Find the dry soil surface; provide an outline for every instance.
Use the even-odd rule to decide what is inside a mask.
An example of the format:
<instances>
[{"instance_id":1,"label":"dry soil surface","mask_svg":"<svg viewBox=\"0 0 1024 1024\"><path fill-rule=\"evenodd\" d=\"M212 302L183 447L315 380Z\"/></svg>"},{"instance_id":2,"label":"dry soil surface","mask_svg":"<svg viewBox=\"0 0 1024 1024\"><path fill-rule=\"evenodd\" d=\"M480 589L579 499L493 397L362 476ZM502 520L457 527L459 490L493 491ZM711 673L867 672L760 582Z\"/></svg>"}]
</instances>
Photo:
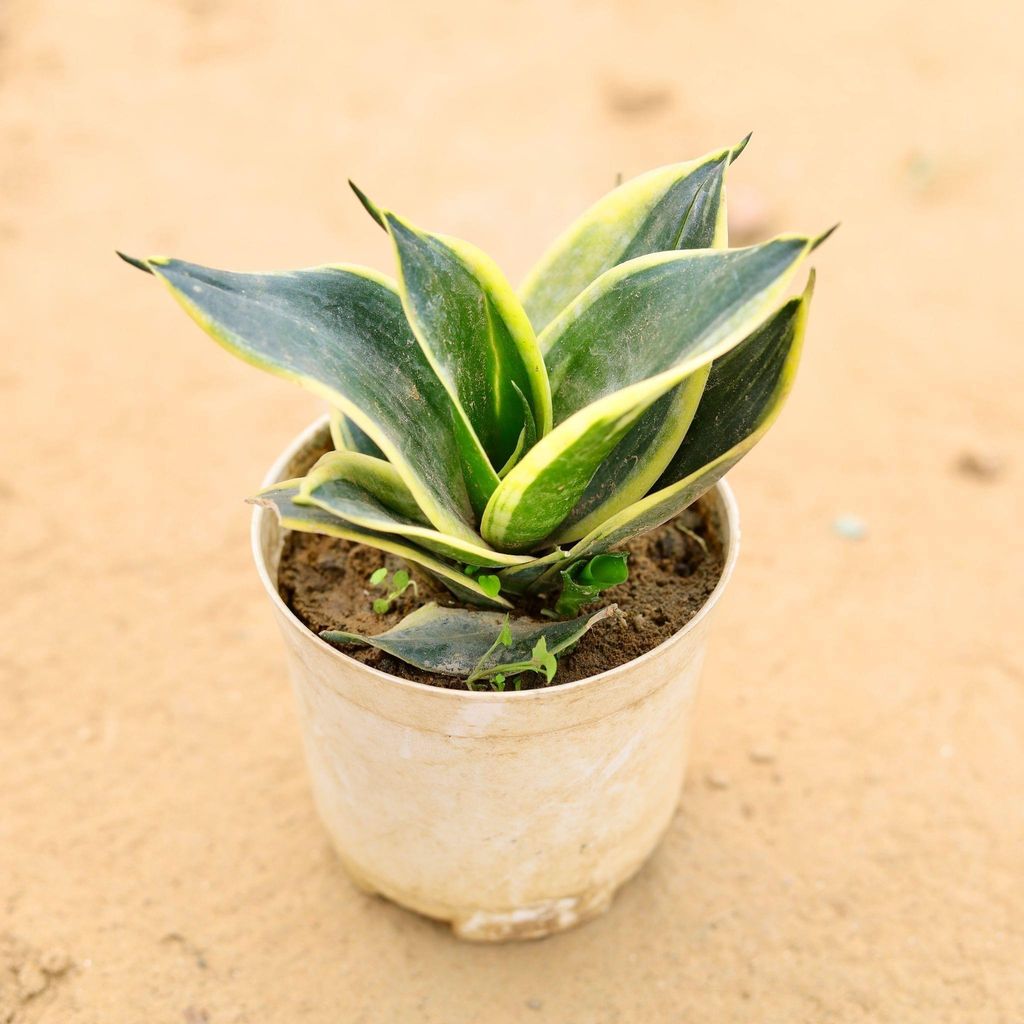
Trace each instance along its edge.
<instances>
[{"instance_id":1,"label":"dry soil surface","mask_svg":"<svg viewBox=\"0 0 1024 1024\"><path fill-rule=\"evenodd\" d=\"M0 6L0 498L3 571L0 655L0 1021L22 1024L413 1024L682 1024L692 1022L1022 1022L1024 1017L1024 667L1021 656L1024 333L1021 310L1022 8L1006 3L743 4L727 2L273 3L268 0L8 0ZM246 496L274 455L320 409L303 393L236 363L199 334L158 287L115 260L113 247L247 269L353 260L388 268L385 240L345 189L347 175L413 219L483 244L518 278L550 235L616 179L756 133L733 174L738 233L844 226L821 252L806 361L789 407L772 435L732 476L744 514L744 555L717 622L681 809L662 847L602 920L544 943L487 949L458 944L443 928L356 892L336 862L310 802L278 637L248 557Z\"/></svg>"}]
</instances>

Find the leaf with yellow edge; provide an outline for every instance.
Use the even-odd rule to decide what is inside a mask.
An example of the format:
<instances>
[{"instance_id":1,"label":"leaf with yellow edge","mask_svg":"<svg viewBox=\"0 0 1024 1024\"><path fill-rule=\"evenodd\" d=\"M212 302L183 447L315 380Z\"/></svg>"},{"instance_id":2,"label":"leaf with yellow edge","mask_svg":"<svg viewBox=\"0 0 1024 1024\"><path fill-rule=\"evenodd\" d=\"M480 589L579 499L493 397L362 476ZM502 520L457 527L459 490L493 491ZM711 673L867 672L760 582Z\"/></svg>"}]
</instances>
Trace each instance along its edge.
<instances>
[{"instance_id":1,"label":"leaf with yellow edge","mask_svg":"<svg viewBox=\"0 0 1024 1024\"><path fill-rule=\"evenodd\" d=\"M328 401L372 438L407 483L427 517L439 531L479 542L473 523L499 480L482 452L476 452L462 435L448 394L431 367L407 323L397 290L385 277L362 267L328 266L278 273L235 273L164 258L137 260L128 257L128 262L158 276L193 319L220 344L249 363L296 382Z\"/></svg>"},{"instance_id":2,"label":"leaf with yellow edge","mask_svg":"<svg viewBox=\"0 0 1024 1024\"><path fill-rule=\"evenodd\" d=\"M793 274L817 241L801 236L782 236L759 246L735 250L701 250L654 254L633 260L606 273L548 328L553 337L548 356L554 391L555 430L536 445L498 485L483 515L482 534L490 545L513 551L529 550L548 538L571 511L598 467L643 412L660 397L745 339L778 305Z\"/></svg>"},{"instance_id":3,"label":"leaf with yellow edge","mask_svg":"<svg viewBox=\"0 0 1024 1024\"><path fill-rule=\"evenodd\" d=\"M560 526L556 540L562 543L579 539L621 509L643 496L658 479L685 436L701 396L706 374L694 374L647 409L600 465L573 509ZM664 233L664 221L681 212L673 199L682 182L658 204L650 218L663 229L640 231L627 251L631 257L644 255L646 246L681 249L725 248L727 244L724 181L726 158L711 164L707 176L682 217L678 236L669 236ZM663 245L674 239L675 246Z\"/></svg>"},{"instance_id":4,"label":"leaf with yellow edge","mask_svg":"<svg viewBox=\"0 0 1024 1024\"><path fill-rule=\"evenodd\" d=\"M406 315L432 366L496 469L506 465L526 425L521 397L525 396L540 436L551 427L551 401L544 361L532 327L514 292L495 262L479 249L463 241L418 229L388 210L381 213L395 247L399 268L399 284Z\"/></svg>"},{"instance_id":5,"label":"leaf with yellow edge","mask_svg":"<svg viewBox=\"0 0 1024 1024\"><path fill-rule=\"evenodd\" d=\"M483 567L505 567L529 561L527 557L494 551L482 544L475 544L437 531L426 523L411 493L393 468L386 462L356 453L335 452L324 455L303 479L296 503L302 505L311 504L354 525L386 534L393 534L443 557L468 565Z\"/></svg>"},{"instance_id":6,"label":"leaf with yellow edge","mask_svg":"<svg viewBox=\"0 0 1024 1024\"><path fill-rule=\"evenodd\" d=\"M801 354L814 281L813 271L803 294L785 303L769 320L741 344L715 362L688 436L651 494L622 510L578 542L568 553L566 561L582 560L607 551L670 520L708 490L753 448L775 420L791 388ZM548 570L536 587L557 581L557 566Z\"/></svg>"},{"instance_id":7,"label":"leaf with yellow edge","mask_svg":"<svg viewBox=\"0 0 1024 1024\"><path fill-rule=\"evenodd\" d=\"M373 646L426 671L455 676L468 676L478 670L482 659L486 661L484 677L509 666L520 672L523 664L531 661L536 644L543 638L545 653L557 655L576 642L598 622L615 613L614 604L592 614L557 622L539 622L526 618L510 618L499 613L473 612L456 608L443 608L431 603L418 608L390 629L374 636L342 631L328 630L320 633L321 638L336 646L357 645ZM507 645L494 643L503 634L510 641Z\"/></svg>"},{"instance_id":8,"label":"leaf with yellow edge","mask_svg":"<svg viewBox=\"0 0 1024 1024\"><path fill-rule=\"evenodd\" d=\"M283 527L295 531L327 535L367 545L397 556L426 570L462 600L492 607L511 607L508 601L499 596L493 597L486 593L475 580L458 569L441 561L428 552L391 535L357 525L314 506L298 504L302 479L294 479L271 486L249 501L254 504L273 509Z\"/></svg>"},{"instance_id":9,"label":"leaf with yellow edge","mask_svg":"<svg viewBox=\"0 0 1024 1024\"><path fill-rule=\"evenodd\" d=\"M720 197L723 170L744 148L749 136L736 146L712 151L699 159L658 168L625 182L598 201L569 226L534 267L518 291L536 332L541 333L581 292L606 271L627 260L655 252L702 247L695 238L716 233L725 236L725 206Z\"/></svg>"}]
</instances>

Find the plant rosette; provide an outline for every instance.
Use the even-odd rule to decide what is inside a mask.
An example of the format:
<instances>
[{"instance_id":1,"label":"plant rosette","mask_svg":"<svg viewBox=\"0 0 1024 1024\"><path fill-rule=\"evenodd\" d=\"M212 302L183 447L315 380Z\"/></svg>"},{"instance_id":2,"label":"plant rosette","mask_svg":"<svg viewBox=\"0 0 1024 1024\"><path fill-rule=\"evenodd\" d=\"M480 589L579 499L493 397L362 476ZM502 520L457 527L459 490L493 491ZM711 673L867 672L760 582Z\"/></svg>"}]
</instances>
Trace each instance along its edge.
<instances>
[{"instance_id":1,"label":"plant rosette","mask_svg":"<svg viewBox=\"0 0 1024 1024\"><path fill-rule=\"evenodd\" d=\"M823 236L784 235L739 250L727 247L724 180L747 140L692 161L651 171L616 188L566 229L516 293L490 258L467 242L421 230L355 192L393 244L398 279L347 264L276 273L234 273L160 257L125 260L160 279L194 320L229 351L328 400L332 415L305 432L274 466L254 500L253 540L257 564L285 640L317 807L357 884L446 922L464 939L497 940L546 936L600 913L653 849L675 810L683 778L691 709L711 615L736 561L737 509L723 477L767 432L790 390L801 351L814 278L794 294L798 275ZM629 570L623 548L671 522L703 495L722 546L723 572L702 608L668 639L635 659L573 682L559 680L559 658L588 642L588 631L610 615ZM390 628L309 630L278 593L278 573L287 531L320 534L376 549L405 565L375 570L368 580L375 615L413 609ZM441 687L383 672L349 655L367 646L454 685ZM416 575L449 597L439 602L421 600Z\"/></svg>"}]
</instances>

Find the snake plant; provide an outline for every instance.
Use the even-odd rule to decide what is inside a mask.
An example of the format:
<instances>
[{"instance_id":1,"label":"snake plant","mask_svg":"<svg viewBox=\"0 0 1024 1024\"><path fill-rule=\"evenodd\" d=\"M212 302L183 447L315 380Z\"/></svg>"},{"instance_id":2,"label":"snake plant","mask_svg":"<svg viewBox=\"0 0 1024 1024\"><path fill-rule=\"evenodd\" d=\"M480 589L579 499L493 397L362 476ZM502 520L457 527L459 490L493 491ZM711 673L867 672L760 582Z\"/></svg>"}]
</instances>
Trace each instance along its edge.
<instances>
[{"instance_id":1,"label":"snake plant","mask_svg":"<svg viewBox=\"0 0 1024 1024\"><path fill-rule=\"evenodd\" d=\"M220 344L246 361L305 387L330 403L334 448L303 477L277 484L258 495L288 529L327 534L376 547L425 570L471 609L419 609L387 636L329 635L337 643L374 643L421 667L459 675L474 664L500 612L549 593L554 616L567 617L623 576L607 553L678 515L752 449L774 420L795 376L813 284L813 272L801 294L787 298L810 253L825 238L788 234L742 249L727 246L725 174L746 141L691 161L663 167L623 183L591 207L557 239L516 292L490 257L466 241L424 230L352 188L390 239L397 262L396 279L348 263L277 273L232 273L164 257L125 260L161 279L184 309ZM577 640L598 615L516 627L513 660L542 636L549 651Z\"/></svg>"}]
</instances>

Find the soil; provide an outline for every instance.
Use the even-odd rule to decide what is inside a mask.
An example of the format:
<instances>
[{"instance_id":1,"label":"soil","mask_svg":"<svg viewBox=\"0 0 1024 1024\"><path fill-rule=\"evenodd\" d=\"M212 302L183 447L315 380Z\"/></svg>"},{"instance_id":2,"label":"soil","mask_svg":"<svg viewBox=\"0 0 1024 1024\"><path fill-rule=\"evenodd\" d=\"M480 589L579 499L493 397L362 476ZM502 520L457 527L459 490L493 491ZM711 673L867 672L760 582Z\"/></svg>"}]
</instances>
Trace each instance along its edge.
<instances>
[{"instance_id":1,"label":"soil","mask_svg":"<svg viewBox=\"0 0 1024 1024\"><path fill-rule=\"evenodd\" d=\"M559 655L559 669L552 685L580 680L623 664L656 647L682 628L701 608L720 578L724 556L709 501L701 500L670 523L622 547L629 555L629 579L606 593L587 612L615 603L618 613L596 624L570 652ZM442 585L396 558L369 547L321 535L291 532L286 535L278 572L279 591L288 605L311 630L340 629L372 635L385 631L425 601L456 607L460 604ZM449 688L465 688L460 678L427 673L373 648L348 647L345 653L367 664L400 677ZM368 576L383 563L390 569L411 568L419 593L410 588L385 615L375 614L370 603L382 592L369 586ZM527 672L521 679L524 690L541 685L542 677Z\"/></svg>"}]
</instances>

